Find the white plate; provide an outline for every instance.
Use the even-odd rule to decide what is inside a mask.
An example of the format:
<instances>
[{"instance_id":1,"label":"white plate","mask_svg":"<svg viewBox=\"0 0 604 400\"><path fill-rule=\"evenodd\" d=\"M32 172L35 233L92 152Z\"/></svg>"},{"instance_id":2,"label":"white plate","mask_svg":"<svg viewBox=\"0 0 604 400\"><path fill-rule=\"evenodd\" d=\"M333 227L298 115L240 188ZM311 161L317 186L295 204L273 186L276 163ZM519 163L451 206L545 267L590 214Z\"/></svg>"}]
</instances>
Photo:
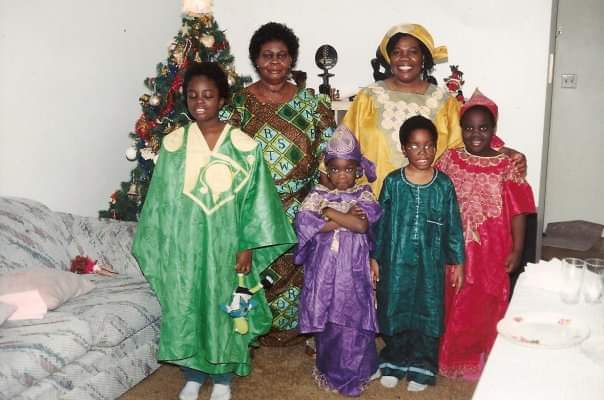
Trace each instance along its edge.
<instances>
[{"instance_id":1,"label":"white plate","mask_svg":"<svg viewBox=\"0 0 604 400\"><path fill-rule=\"evenodd\" d=\"M551 313L536 313L519 313L507 316L498 323L497 328L499 334L515 343L527 346L539 348L563 348L578 345L588 337L590 332L589 327L583 322L575 318L563 315Z\"/></svg>"},{"instance_id":2,"label":"white plate","mask_svg":"<svg viewBox=\"0 0 604 400\"><path fill-rule=\"evenodd\" d=\"M604 368L604 336L597 336L589 339L582 343L581 348L582 353L584 354L594 362Z\"/></svg>"}]
</instances>

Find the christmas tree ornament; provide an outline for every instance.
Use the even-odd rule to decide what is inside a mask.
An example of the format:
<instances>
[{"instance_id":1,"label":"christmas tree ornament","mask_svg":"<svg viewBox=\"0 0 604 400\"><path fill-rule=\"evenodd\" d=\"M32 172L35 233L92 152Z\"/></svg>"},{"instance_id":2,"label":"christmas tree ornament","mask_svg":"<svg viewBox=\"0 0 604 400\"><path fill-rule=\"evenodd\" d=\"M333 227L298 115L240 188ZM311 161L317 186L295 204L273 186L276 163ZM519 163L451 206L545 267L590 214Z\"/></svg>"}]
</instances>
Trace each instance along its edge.
<instances>
[{"instance_id":1,"label":"christmas tree ornament","mask_svg":"<svg viewBox=\"0 0 604 400\"><path fill-rule=\"evenodd\" d=\"M205 14L200 17L200 19L201 23L209 28L212 28L213 26L213 19L211 15L209 14Z\"/></svg>"},{"instance_id":2,"label":"christmas tree ornament","mask_svg":"<svg viewBox=\"0 0 604 400\"><path fill-rule=\"evenodd\" d=\"M207 34L201 36L200 42L207 48L212 48L215 43L215 39L213 35Z\"/></svg>"},{"instance_id":3,"label":"christmas tree ornament","mask_svg":"<svg viewBox=\"0 0 604 400\"><path fill-rule=\"evenodd\" d=\"M448 90L452 96L454 96L461 104L465 104L465 99L462 91L462 87L465 82L463 79L463 72L460 70L458 65L450 65L451 75L450 73L449 77L444 78L444 81Z\"/></svg>"},{"instance_id":4,"label":"christmas tree ornament","mask_svg":"<svg viewBox=\"0 0 604 400\"><path fill-rule=\"evenodd\" d=\"M194 17L199 16L206 14L210 14L212 11L212 6L213 0L183 0L183 4L182 9L183 14Z\"/></svg>"},{"instance_id":5,"label":"christmas tree ornament","mask_svg":"<svg viewBox=\"0 0 604 400\"><path fill-rule=\"evenodd\" d=\"M146 94L139 96L139 102L141 106L142 106L148 103L150 98L151 97L147 94Z\"/></svg>"},{"instance_id":6,"label":"christmas tree ornament","mask_svg":"<svg viewBox=\"0 0 604 400\"><path fill-rule=\"evenodd\" d=\"M176 129L191 123L182 94L182 83L184 72L192 62L215 61L224 68L233 92L241 90L245 84L251 82L251 78L238 76L235 70L229 43L212 15L212 0L192 0L183 5L182 26L169 44L165 60L155 66L155 76L146 78L144 82L147 92L138 98L142 111L130 136L135 142L132 149L125 149L127 158L136 160L137 165L132 171L131 179L120 184L120 188L112 194L108 209L99 211L99 217L131 221L136 221L143 206L160 148L163 137Z\"/></svg>"},{"instance_id":7,"label":"christmas tree ornament","mask_svg":"<svg viewBox=\"0 0 604 400\"><path fill-rule=\"evenodd\" d=\"M136 160L137 156L137 150L135 146L131 146L127 148L125 153L127 160L132 161Z\"/></svg>"},{"instance_id":8,"label":"christmas tree ornament","mask_svg":"<svg viewBox=\"0 0 604 400\"><path fill-rule=\"evenodd\" d=\"M146 147L142 149L141 150L141 157L145 160L152 160L155 162L156 162L157 156L156 152L154 152L152 147Z\"/></svg>"},{"instance_id":9,"label":"christmas tree ornament","mask_svg":"<svg viewBox=\"0 0 604 400\"><path fill-rule=\"evenodd\" d=\"M149 99L148 103L152 106L156 107L157 106L161 103L161 100L159 96L155 94L149 98Z\"/></svg>"}]
</instances>

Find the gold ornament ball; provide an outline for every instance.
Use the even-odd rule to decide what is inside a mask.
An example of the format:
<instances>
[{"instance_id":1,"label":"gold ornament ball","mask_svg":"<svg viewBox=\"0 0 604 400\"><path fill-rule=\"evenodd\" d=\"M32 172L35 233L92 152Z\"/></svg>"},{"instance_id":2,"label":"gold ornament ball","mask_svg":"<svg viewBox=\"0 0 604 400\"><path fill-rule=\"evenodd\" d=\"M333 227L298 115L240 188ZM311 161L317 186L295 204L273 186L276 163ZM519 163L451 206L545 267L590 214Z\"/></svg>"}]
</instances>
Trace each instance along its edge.
<instances>
[{"instance_id":1,"label":"gold ornament ball","mask_svg":"<svg viewBox=\"0 0 604 400\"><path fill-rule=\"evenodd\" d=\"M147 94L143 94L139 99L139 102L142 106L143 105L149 102L150 98L151 97Z\"/></svg>"},{"instance_id":2,"label":"gold ornament ball","mask_svg":"<svg viewBox=\"0 0 604 400\"><path fill-rule=\"evenodd\" d=\"M152 95L149 99L149 104L154 107L159 105L161 101L160 97L156 95Z\"/></svg>"},{"instance_id":3,"label":"gold ornament ball","mask_svg":"<svg viewBox=\"0 0 604 400\"><path fill-rule=\"evenodd\" d=\"M207 48L212 48L215 42L215 39L213 35L208 34L204 34L201 38L200 40L203 45Z\"/></svg>"},{"instance_id":4,"label":"gold ornament ball","mask_svg":"<svg viewBox=\"0 0 604 400\"><path fill-rule=\"evenodd\" d=\"M127 160L132 161L136 160L138 155L138 152L136 147L135 146L131 146L127 148L125 153Z\"/></svg>"}]
</instances>

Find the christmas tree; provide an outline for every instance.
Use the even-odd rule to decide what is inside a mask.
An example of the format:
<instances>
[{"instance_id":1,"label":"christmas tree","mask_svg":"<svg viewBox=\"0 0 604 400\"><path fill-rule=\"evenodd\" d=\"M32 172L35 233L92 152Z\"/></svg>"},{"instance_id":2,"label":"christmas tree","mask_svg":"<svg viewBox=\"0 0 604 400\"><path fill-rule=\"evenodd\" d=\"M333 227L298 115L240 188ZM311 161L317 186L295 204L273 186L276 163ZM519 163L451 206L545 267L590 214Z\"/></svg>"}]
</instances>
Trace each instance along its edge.
<instances>
[{"instance_id":1,"label":"christmas tree","mask_svg":"<svg viewBox=\"0 0 604 400\"><path fill-rule=\"evenodd\" d=\"M134 142L126 151L126 156L129 160L138 162L136 166L131 172L130 180L121 183L121 187L112 194L108 209L99 212L99 217L131 221L136 221L143 205L163 136L190 122L181 89L184 72L192 62L213 61L222 65L229 78L229 83L233 91L241 89L244 84L252 80L248 77L239 77L235 71L228 41L211 14L211 0L184 0L182 26L169 47L167 60L158 64L156 68L157 76L145 79L144 83L150 93L142 95L139 100L143 112L135 124L134 132L129 133Z\"/></svg>"}]
</instances>

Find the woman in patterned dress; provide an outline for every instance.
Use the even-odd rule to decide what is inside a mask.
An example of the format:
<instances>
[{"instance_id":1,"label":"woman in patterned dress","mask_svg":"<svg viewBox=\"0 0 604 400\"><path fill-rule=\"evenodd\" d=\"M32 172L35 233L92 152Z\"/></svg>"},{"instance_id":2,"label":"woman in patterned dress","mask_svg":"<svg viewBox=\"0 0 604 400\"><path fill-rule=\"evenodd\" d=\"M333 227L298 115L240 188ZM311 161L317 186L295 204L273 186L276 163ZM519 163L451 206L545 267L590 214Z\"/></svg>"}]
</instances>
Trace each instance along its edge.
<instances>
[{"instance_id":1,"label":"woman in patterned dress","mask_svg":"<svg viewBox=\"0 0 604 400\"><path fill-rule=\"evenodd\" d=\"M297 37L291 29L281 23L269 22L258 29L252 36L249 47L249 57L259 76L259 80L234 95L231 106L223 116L256 140L263 150L264 157L270 170L285 211L292 222L302 202L309 191L320 179L318 168L320 157L335 125L328 97L316 94L310 89L300 88L289 81L292 69L296 64L299 46ZM291 252L282 256L266 270L275 280L275 285L266 293L273 315L273 326L271 332L261 339L262 344L278 346L298 343L301 339L298 332L298 303L303 281L302 269L293 265L293 256Z\"/></svg>"},{"instance_id":2,"label":"woman in patterned dress","mask_svg":"<svg viewBox=\"0 0 604 400\"><path fill-rule=\"evenodd\" d=\"M360 143L363 154L376 165L377 180L371 184L374 194L379 195L385 176L392 171L408 164L399 144L399 129L404 121L415 115L421 115L431 120L437 128L438 138L435 160L439 158L447 148L456 148L463 147L459 118L459 102L444 88L436 86L436 81L430 74L435 64L446 61L448 56L447 48L443 46L436 47L431 35L423 26L416 24L402 24L393 27L387 32L379 45L377 57L373 62L375 83L360 90L343 120L344 124L353 131ZM526 174L526 161L523 154L504 148L500 151L509 153L522 176ZM385 73L380 73L380 64L378 60L382 60L381 66L385 67Z\"/></svg>"}]
</instances>

